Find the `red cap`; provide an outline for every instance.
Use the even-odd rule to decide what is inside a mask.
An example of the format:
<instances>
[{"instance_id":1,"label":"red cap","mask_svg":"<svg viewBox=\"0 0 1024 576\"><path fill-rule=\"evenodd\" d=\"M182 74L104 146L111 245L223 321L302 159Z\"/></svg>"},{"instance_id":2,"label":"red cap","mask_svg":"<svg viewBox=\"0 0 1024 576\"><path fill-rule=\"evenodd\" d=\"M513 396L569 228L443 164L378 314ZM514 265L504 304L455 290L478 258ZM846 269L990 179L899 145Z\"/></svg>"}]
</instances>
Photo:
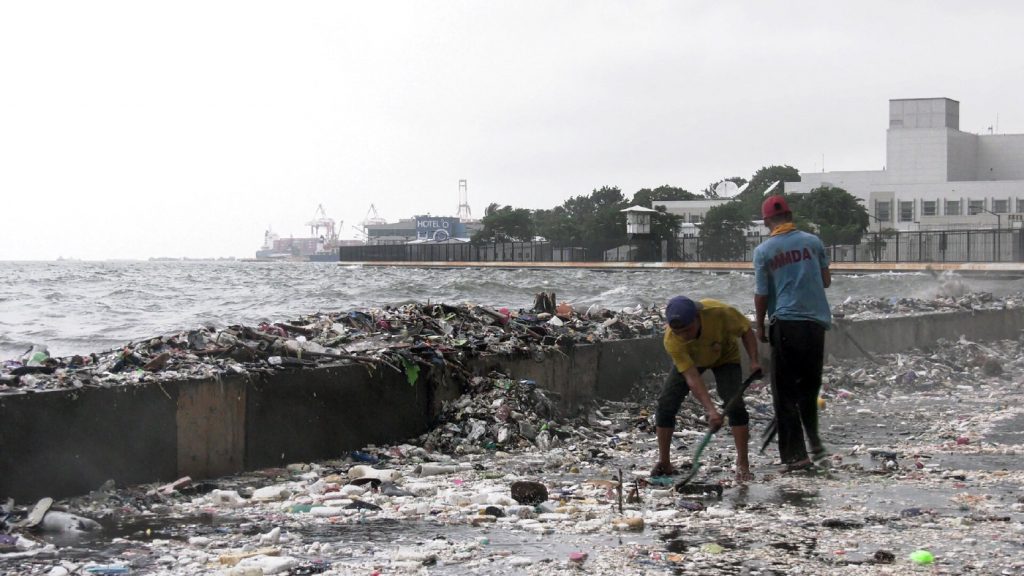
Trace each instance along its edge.
<instances>
[{"instance_id":1,"label":"red cap","mask_svg":"<svg viewBox=\"0 0 1024 576\"><path fill-rule=\"evenodd\" d=\"M767 219L782 214L789 213L791 211L784 197L780 195L769 196L763 203L761 210L763 219Z\"/></svg>"}]
</instances>

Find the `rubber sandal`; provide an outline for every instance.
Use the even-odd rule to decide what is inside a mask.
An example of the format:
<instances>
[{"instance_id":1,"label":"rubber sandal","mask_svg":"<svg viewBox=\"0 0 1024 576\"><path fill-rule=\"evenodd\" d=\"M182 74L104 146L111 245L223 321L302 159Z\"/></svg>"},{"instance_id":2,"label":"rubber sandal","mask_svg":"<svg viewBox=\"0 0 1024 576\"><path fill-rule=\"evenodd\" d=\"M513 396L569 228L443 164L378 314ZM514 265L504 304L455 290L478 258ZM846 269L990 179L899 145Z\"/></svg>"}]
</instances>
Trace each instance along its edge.
<instances>
[{"instance_id":1,"label":"rubber sandal","mask_svg":"<svg viewBox=\"0 0 1024 576\"><path fill-rule=\"evenodd\" d=\"M808 459L794 463L788 464L780 471L784 474L800 472L812 470L815 464Z\"/></svg>"},{"instance_id":2,"label":"rubber sandal","mask_svg":"<svg viewBox=\"0 0 1024 576\"><path fill-rule=\"evenodd\" d=\"M49 497L44 497L38 501L25 518L17 524L18 527L27 528L32 528L36 526L41 522L53 503L53 499Z\"/></svg>"}]
</instances>

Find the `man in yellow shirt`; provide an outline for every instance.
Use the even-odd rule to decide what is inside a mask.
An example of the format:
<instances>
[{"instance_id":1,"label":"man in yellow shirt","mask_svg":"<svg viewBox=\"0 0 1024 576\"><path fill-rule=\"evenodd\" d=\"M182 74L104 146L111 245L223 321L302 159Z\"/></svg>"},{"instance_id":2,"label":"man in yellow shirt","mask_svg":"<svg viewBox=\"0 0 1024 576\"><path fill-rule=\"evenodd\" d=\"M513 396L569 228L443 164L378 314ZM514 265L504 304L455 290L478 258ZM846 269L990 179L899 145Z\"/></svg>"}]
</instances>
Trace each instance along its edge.
<instances>
[{"instance_id":1,"label":"man in yellow shirt","mask_svg":"<svg viewBox=\"0 0 1024 576\"><path fill-rule=\"evenodd\" d=\"M751 373L760 369L756 338L746 317L735 308L719 301L706 299L696 302L684 296L676 296L669 301L666 310L667 329L663 341L664 347L674 364L659 396L656 415L656 430L659 452L659 459L651 475L670 475L676 473L671 464L670 449L677 413L682 402L690 390L706 410L709 427L716 428L722 426L723 418L712 401L701 375L708 368L714 373L718 393L723 402L727 402L741 391L742 378L738 340L742 342L750 360ZM742 399L728 415L737 452L736 467L736 479L741 482L753 479L748 461L749 417Z\"/></svg>"}]
</instances>

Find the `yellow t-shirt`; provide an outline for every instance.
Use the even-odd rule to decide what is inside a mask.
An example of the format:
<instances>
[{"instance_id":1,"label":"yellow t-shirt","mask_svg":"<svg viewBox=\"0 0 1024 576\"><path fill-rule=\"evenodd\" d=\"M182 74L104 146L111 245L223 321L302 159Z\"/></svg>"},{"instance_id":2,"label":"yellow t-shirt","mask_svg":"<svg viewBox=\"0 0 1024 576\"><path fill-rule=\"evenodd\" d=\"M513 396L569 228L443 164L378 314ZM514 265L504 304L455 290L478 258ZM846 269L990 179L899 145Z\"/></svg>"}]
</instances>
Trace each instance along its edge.
<instances>
[{"instance_id":1,"label":"yellow t-shirt","mask_svg":"<svg viewBox=\"0 0 1024 576\"><path fill-rule=\"evenodd\" d=\"M703 307L699 312L701 323L700 335L694 340L687 341L667 329L663 339L664 348L671 358L677 370L681 373L694 366L702 368L712 368L727 364L740 362L740 351L738 339L751 328L749 320L735 308L722 302L711 299L704 299L700 301Z\"/></svg>"}]
</instances>

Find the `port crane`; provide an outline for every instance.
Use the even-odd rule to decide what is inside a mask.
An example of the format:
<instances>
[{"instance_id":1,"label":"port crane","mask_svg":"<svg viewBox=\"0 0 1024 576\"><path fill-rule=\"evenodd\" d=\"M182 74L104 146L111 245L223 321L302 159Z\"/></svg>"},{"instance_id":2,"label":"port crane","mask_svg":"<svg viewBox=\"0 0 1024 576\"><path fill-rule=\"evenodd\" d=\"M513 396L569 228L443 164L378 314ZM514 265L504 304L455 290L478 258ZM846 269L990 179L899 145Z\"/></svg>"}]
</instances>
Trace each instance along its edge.
<instances>
[{"instance_id":1,"label":"port crane","mask_svg":"<svg viewBox=\"0 0 1024 576\"><path fill-rule=\"evenodd\" d=\"M376 225L385 224L386 220L379 216L378 212L374 204L371 203L370 207L362 223L364 227L368 225Z\"/></svg>"},{"instance_id":2,"label":"port crane","mask_svg":"<svg viewBox=\"0 0 1024 576\"><path fill-rule=\"evenodd\" d=\"M382 218L379 214L374 204L372 202L361 224L361 228L358 228L352 225L352 229L358 232L361 236L364 242L369 242L370 235L369 237L368 226L385 224L387 223L386 219Z\"/></svg>"},{"instance_id":3,"label":"port crane","mask_svg":"<svg viewBox=\"0 0 1024 576\"><path fill-rule=\"evenodd\" d=\"M319 204L312 220L306 223L310 228L311 236L318 238L323 238L326 244L331 245L336 244L338 237L338 232L342 226L343 222L336 223L335 221L327 216L322 204Z\"/></svg>"}]
</instances>

